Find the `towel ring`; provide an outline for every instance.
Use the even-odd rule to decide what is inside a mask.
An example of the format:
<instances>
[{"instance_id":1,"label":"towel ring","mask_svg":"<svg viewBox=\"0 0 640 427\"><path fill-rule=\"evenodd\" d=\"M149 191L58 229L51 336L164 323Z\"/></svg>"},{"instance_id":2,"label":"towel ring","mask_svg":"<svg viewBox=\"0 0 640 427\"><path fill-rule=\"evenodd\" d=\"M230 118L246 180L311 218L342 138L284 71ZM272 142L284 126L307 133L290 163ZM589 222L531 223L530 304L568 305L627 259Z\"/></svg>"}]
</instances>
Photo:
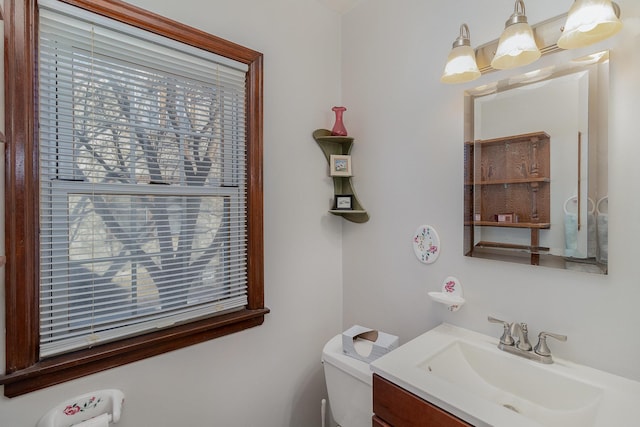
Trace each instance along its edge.
<instances>
[{"instance_id":1,"label":"towel ring","mask_svg":"<svg viewBox=\"0 0 640 427\"><path fill-rule=\"evenodd\" d=\"M599 200L598 201L596 205L596 211L597 215L608 215L608 200L608 196L604 196ZM601 212L600 208L601 204L604 200L605 201L607 202L607 212Z\"/></svg>"},{"instance_id":2,"label":"towel ring","mask_svg":"<svg viewBox=\"0 0 640 427\"><path fill-rule=\"evenodd\" d=\"M578 198L577 196L574 196L567 198L563 206L564 210L564 212L566 215L570 214L570 213L567 208L567 205L570 201L575 200L577 204L577 200Z\"/></svg>"}]
</instances>

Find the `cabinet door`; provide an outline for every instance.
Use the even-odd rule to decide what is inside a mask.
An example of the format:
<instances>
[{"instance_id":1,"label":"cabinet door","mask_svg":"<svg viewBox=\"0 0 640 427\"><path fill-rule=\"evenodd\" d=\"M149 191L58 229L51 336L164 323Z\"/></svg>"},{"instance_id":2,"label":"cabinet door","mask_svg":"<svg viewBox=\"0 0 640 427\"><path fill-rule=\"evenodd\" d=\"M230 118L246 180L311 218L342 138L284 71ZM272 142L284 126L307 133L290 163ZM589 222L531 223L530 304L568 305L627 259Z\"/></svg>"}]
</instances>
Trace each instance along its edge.
<instances>
[{"instance_id":1,"label":"cabinet door","mask_svg":"<svg viewBox=\"0 0 640 427\"><path fill-rule=\"evenodd\" d=\"M378 417L374 415L372 419L372 427L393 427L391 426Z\"/></svg>"},{"instance_id":2,"label":"cabinet door","mask_svg":"<svg viewBox=\"0 0 640 427\"><path fill-rule=\"evenodd\" d=\"M473 427L467 423L409 392L374 374L373 383L373 410L375 414L372 426L419 427ZM383 424L376 424L376 418L383 421Z\"/></svg>"}]
</instances>

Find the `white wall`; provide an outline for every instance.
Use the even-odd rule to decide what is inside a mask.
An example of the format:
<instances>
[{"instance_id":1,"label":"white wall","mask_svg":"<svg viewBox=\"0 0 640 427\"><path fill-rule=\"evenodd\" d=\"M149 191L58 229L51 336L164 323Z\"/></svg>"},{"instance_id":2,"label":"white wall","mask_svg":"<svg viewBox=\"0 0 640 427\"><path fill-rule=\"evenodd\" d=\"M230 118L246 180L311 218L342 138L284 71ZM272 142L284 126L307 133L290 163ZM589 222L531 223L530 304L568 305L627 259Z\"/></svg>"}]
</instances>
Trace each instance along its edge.
<instances>
[{"instance_id":1,"label":"white wall","mask_svg":"<svg viewBox=\"0 0 640 427\"><path fill-rule=\"evenodd\" d=\"M359 172L353 183L364 206L370 211L371 221L362 225L343 225L344 327L357 322L399 335L403 343L444 321L498 337L499 326L487 323L487 314L511 321L527 321L533 341L540 330L568 334L568 343L549 342L556 355L640 381L640 341L635 327L640 323L640 199L640 181L637 102L640 91L640 1L619 0L625 24L623 31L612 41L609 156L610 223L609 276L603 276L463 257L463 92L467 88L497 80L503 73L493 73L467 85L442 85L439 80L448 53L463 21L470 25L472 46L498 38L513 7L513 0L428 2L423 0L368 0L347 13L343 19L343 101L347 108L346 125L359 142L353 152L353 168ZM424 266L414 257L410 238L420 224L431 224L440 234L442 252L436 263ZM428 299L427 291L438 290L447 275L459 277L468 303L455 314ZM573 1L540 0L526 2L529 22L536 23L567 11Z\"/></svg>"},{"instance_id":2,"label":"white wall","mask_svg":"<svg viewBox=\"0 0 640 427\"><path fill-rule=\"evenodd\" d=\"M610 275L605 277L462 257L462 192L463 86L446 86L438 83L444 60L463 20L470 25L474 46L496 38L513 8L513 0L478 1L362 0L341 19L315 0L181 0L136 0L131 2L265 53L265 199L266 303L271 309L264 326L12 399L0 398L0 426L32 427L43 412L62 400L97 388L120 387L128 398L120 426L280 426L302 427L319 425L319 400L325 393L319 354L326 339L356 322L399 335L403 342L445 321L496 336L500 331L485 321L488 315L529 322L532 335L543 329L570 335L567 343L550 343L557 355L640 380L640 344L635 327L640 321L639 299L640 199L637 195L640 178L636 98L640 93L640 18L640 4L635 0L619 0L626 24L612 51L610 159L610 213L616 220L610 224ZM309 135L314 128L332 126L330 107L340 102L348 107L344 122L356 141L353 152L356 190L372 218L367 224L351 224L326 214L332 190L323 156ZM442 240L442 254L435 264L421 265L414 257L409 238L423 222L436 227ZM460 278L469 303L454 314L428 300L426 291L438 289L447 274ZM566 11L572 1L540 0L528 3L528 17L534 23Z\"/></svg>"},{"instance_id":3,"label":"white wall","mask_svg":"<svg viewBox=\"0 0 640 427\"><path fill-rule=\"evenodd\" d=\"M107 387L121 388L126 393L126 404L119 427L183 426L187 427L320 426L320 399L326 395L320 357L324 342L342 330L341 219L326 213L332 193L332 183L326 176L326 160L311 136L313 129L332 126L331 107L340 103L340 16L316 0L180 0L134 0L135 4L264 53L265 115L264 120L265 278L266 305L272 310L262 326L243 332L12 399L0 398L0 427L31 427L51 406L80 394ZM5 355L2 341L0 354Z\"/></svg>"}]
</instances>

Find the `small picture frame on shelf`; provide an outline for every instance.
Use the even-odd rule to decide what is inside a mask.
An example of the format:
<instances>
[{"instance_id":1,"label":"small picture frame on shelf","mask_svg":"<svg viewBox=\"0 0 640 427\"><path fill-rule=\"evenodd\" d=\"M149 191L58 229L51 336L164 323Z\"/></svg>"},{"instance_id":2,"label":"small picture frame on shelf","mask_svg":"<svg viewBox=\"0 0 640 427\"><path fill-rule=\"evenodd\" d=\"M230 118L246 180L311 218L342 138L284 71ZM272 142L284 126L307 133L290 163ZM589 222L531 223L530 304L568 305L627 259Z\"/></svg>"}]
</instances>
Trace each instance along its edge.
<instances>
[{"instance_id":1,"label":"small picture frame on shelf","mask_svg":"<svg viewBox=\"0 0 640 427\"><path fill-rule=\"evenodd\" d=\"M344 177L348 177L352 176L351 155L330 155L330 176Z\"/></svg>"},{"instance_id":2,"label":"small picture frame on shelf","mask_svg":"<svg viewBox=\"0 0 640 427\"><path fill-rule=\"evenodd\" d=\"M508 213L500 213L494 216L496 222L503 223L515 223L519 222L519 216L516 214L512 212Z\"/></svg>"},{"instance_id":3,"label":"small picture frame on shelf","mask_svg":"<svg viewBox=\"0 0 640 427\"><path fill-rule=\"evenodd\" d=\"M337 210L353 210L353 195L335 195L334 209Z\"/></svg>"}]
</instances>

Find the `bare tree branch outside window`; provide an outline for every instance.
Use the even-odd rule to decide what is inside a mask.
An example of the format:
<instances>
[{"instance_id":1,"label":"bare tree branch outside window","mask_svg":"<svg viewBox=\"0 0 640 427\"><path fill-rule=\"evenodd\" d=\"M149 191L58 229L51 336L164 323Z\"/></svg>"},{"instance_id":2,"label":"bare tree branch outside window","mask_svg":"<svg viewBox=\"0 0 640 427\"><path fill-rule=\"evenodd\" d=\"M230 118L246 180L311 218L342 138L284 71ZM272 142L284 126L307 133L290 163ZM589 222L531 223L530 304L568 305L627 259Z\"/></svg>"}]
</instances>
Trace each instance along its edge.
<instances>
[{"instance_id":1,"label":"bare tree branch outside window","mask_svg":"<svg viewBox=\"0 0 640 427\"><path fill-rule=\"evenodd\" d=\"M91 313L91 328L107 328L123 318L143 318L160 310L167 312L186 305L223 300L234 293L234 286L247 280L243 272L229 271L228 259L244 256L243 249L230 246L232 233L242 233L243 224L232 224L232 209L243 209L242 195L244 183L238 172L240 158L236 150L228 148L237 136L225 133L225 104L234 103L236 109L244 108L242 95L231 92L214 81L203 82L81 51L73 51L73 74L68 81L54 72L47 76L59 91L58 99L69 98L57 103L50 119L56 122L56 153L48 159L57 165L49 170L45 187L50 190L51 203L41 206L56 222L65 217L67 231L68 257L59 264L44 257L53 267L42 275L42 288L50 294L51 311L41 311L41 330L46 333L55 322L67 322L81 330L88 325L87 312ZM61 238L54 232L43 239L43 248L54 248ZM60 319L54 311L67 304L69 316ZM64 201L68 213L62 217L55 212ZM59 285L68 277L72 287Z\"/></svg>"}]
</instances>

